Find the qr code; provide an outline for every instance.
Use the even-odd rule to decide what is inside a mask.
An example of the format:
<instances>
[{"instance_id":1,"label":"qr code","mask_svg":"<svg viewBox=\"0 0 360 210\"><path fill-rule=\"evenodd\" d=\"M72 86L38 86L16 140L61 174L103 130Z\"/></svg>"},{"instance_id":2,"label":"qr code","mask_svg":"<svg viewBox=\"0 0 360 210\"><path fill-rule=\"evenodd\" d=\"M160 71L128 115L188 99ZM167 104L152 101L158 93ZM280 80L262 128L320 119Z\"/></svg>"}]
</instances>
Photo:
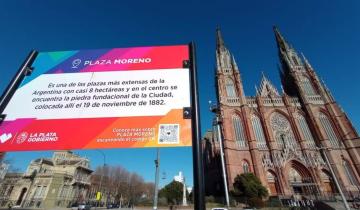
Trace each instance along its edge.
<instances>
[{"instance_id":1,"label":"qr code","mask_svg":"<svg viewBox=\"0 0 360 210\"><path fill-rule=\"evenodd\" d=\"M159 127L158 143L161 144L179 144L179 124L160 124Z\"/></svg>"}]
</instances>

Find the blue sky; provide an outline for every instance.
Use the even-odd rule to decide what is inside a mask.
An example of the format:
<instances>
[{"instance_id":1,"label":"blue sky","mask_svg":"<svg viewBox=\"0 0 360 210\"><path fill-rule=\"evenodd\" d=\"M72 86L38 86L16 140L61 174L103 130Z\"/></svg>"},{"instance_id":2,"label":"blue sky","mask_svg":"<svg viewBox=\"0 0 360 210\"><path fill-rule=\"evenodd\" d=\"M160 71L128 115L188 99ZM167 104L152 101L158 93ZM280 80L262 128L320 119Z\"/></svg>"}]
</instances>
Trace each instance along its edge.
<instances>
[{"instance_id":1,"label":"blue sky","mask_svg":"<svg viewBox=\"0 0 360 210\"><path fill-rule=\"evenodd\" d=\"M211 127L211 115L208 111L208 100L215 101L214 76L215 54L215 30L217 26L221 28L226 45L235 56L242 76L246 95L254 95L254 86L259 83L262 70L278 88L280 84L277 68L278 61L276 44L272 29L272 25L277 25L284 36L299 52L303 52L317 72L325 81L336 99L347 113L356 128L360 129L360 109L358 108L360 87L358 83L360 76L360 17L359 13L360 1L311 0L287 1L283 0L273 1L227 1L164 1L160 0L146 1L96 1L92 0L32 1L7 0L0 3L0 74L0 92L2 92L30 50L47 51L88 49L122 47L181 44L195 41L197 48L197 56L200 92L202 132ZM24 159L30 158L24 153Z\"/></svg>"}]
</instances>

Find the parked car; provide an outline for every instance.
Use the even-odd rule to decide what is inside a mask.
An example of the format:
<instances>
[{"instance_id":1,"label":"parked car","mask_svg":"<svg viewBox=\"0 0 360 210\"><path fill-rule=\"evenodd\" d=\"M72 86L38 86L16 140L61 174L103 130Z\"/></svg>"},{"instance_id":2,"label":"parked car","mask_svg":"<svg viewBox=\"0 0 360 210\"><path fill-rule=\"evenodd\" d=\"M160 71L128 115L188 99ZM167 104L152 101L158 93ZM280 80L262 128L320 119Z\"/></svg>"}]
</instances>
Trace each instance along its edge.
<instances>
[{"instance_id":1,"label":"parked car","mask_svg":"<svg viewBox=\"0 0 360 210\"><path fill-rule=\"evenodd\" d=\"M107 206L107 210L108 209L120 208L120 205L115 203L113 203L109 204L111 203L107 204L106 208Z\"/></svg>"},{"instance_id":2,"label":"parked car","mask_svg":"<svg viewBox=\"0 0 360 210\"><path fill-rule=\"evenodd\" d=\"M78 206L78 210L90 210L91 208L91 206L87 204L79 204Z\"/></svg>"},{"instance_id":3,"label":"parked car","mask_svg":"<svg viewBox=\"0 0 360 210\"><path fill-rule=\"evenodd\" d=\"M78 210L78 208L79 204L75 203L73 203L73 205L72 203L70 207L71 209L72 210Z\"/></svg>"}]
</instances>

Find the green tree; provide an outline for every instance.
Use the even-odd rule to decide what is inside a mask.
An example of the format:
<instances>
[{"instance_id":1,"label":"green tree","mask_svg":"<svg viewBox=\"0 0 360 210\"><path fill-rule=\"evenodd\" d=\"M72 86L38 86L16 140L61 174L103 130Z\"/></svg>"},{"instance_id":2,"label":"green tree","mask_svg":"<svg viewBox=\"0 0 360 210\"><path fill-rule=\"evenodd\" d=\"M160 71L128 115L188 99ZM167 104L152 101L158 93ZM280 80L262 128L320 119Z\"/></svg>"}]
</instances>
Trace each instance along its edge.
<instances>
[{"instance_id":1,"label":"green tree","mask_svg":"<svg viewBox=\"0 0 360 210\"><path fill-rule=\"evenodd\" d=\"M232 193L235 198L237 198L238 201L247 203L251 205L251 206L255 206L258 207L257 203L252 202L248 202L251 201L257 200L257 202L263 201L261 199L267 196L268 192L266 188L262 185L259 179L252 173L244 173L240 175L237 175L235 179L233 184L234 190Z\"/></svg>"},{"instance_id":2,"label":"green tree","mask_svg":"<svg viewBox=\"0 0 360 210\"><path fill-rule=\"evenodd\" d=\"M183 185L181 182L173 181L167 185L159 191L159 197L163 197L167 199L168 204L178 204L182 201L183 191Z\"/></svg>"}]
</instances>

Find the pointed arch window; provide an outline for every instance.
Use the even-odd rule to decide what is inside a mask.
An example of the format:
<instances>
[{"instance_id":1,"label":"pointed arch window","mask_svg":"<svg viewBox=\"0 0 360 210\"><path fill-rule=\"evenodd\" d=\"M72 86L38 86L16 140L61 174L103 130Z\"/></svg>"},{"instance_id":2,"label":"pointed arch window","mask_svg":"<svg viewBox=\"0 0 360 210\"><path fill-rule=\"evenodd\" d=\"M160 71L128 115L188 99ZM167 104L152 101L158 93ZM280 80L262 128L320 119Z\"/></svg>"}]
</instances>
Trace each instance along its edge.
<instances>
[{"instance_id":1,"label":"pointed arch window","mask_svg":"<svg viewBox=\"0 0 360 210\"><path fill-rule=\"evenodd\" d=\"M238 116L236 115L232 117L233 124L235 133L235 138L236 144L240 147L246 147L247 145L246 141L245 136L244 130L241 118Z\"/></svg>"},{"instance_id":2,"label":"pointed arch window","mask_svg":"<svg viewBox=\"0 0 360 210\"><path fill-rule=\"evenodd\" d=\"M249 173L250 171L248 162L245 160L242 162L243 173Z\"/></svg>"},{"instance_id":3,"label":"pointed arch window","mask_svg":"<svg viewBox=\"0 0 360 210\"><path fill-rule=\"evenodd\" d=\"M265 138L262 125L261 126L261 122L258 116L254 115L253 115L251 119L252 125L255 135L255 136L257 143L257 147L260 149L266 149L267 147Z\"/></svg>"},{"instance_id":4,"label":"pointed arch window","mask_svg":"<svg viewBox=\"0 0 360 210\"><path fill-rule=\"evenodd\" d=\"M338 138L328 117L325 114L321 113L320 112L319 117L320 121L329 140L332 146L337 147L341 146Z\"/></svg>"},{"instance_id":5,"label":"pointed arch window","mask_svg":"<svg viewBox=\"0 0 360 210\"><path fill-rule=\"evenodd\" d=\"M358 181L352 169L350 164L347 162L349 161L343 160L343 165L345 172L350 184L355 186L359 185Z\"/></svg>"},{"instance_id":6,"label":"pointed arch window","mask_svg":"<svg viewBox=\"0 0 360 210\"><path fill-rule=\"evenodd\" d=\"M226 85L225 83L226 88L226 92L228 97L236 97L236 92L234 84L232 80L228 79L227 81L226 79Z\"/></svg>"},{"instance_id":7,"label":"pointed arch window","mask_svg":"<svg viewBox=\"0 0 360 210\"><path fill-rule=\"evenodd\" d=\"M306 120L303 115L299 114L298 113L297 119L298 123L306 141L307 145L312 148L315 148L316 145L314 140L313 135L312 135L307 123Z\"/></svg>"},{"instance_id":8,"label":"pointed arch window","mask_svg":"<svg viewBox=\"0 0 360 210\"><path fill-rule=\"evenodd\" d=\"M303 86L303 88L306 95L316 95L316 93L310 80L308 79L310 78L305 77L304 76L302 80Z\"/></svg>"}]
</instances>

